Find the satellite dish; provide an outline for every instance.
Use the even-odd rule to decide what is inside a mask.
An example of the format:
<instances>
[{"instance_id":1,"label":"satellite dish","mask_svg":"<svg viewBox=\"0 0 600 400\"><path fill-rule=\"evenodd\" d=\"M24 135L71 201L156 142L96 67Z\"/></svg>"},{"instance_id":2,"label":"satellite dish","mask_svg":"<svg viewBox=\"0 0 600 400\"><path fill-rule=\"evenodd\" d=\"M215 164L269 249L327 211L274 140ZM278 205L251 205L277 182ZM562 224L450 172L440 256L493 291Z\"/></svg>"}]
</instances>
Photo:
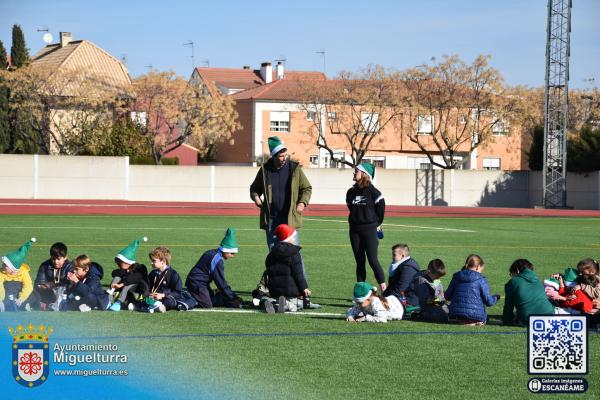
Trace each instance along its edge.
<instances>
[{"instance_id":1,"label":"satellite dish","mask_svg":"<svg viewBox=\"0 0 600 400\"><path fill-rule=\"evenodd\" d=\"M53 39L53 35L52 34L48 32L43 35L43 39L46 44L48 44L52 43Z\"/></svg>"}]
</instances>

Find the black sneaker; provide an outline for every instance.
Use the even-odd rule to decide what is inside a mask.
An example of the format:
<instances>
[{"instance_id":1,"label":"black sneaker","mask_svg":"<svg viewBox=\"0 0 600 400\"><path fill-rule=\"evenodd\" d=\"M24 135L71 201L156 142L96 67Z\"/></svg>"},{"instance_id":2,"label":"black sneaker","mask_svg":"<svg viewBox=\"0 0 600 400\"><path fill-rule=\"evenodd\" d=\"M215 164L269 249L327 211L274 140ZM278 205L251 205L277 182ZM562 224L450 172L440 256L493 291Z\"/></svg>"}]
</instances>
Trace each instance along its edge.
<instances>
[{"instance_id":1,"label":"black sneaker","mask_svg":"<svg viewBox=\"0 0 600 400\"><path fill-rule=\"evenodd\" d=\"M270 300L268 300L264 302L264 307L267 313L271 314L275 313L275 310L273 304Z\"/></svg>"},{"instance_id":2,"label":"black sneaker","mask_svg":"<svg viewBox=\"0 0 600 400\"><path fill-rule=\"evenodd\" d=\"M285 311L286 299L284 296L280 296L278 300L277 314L278 313L284 313Z\"/></svg>"}]
</instances>

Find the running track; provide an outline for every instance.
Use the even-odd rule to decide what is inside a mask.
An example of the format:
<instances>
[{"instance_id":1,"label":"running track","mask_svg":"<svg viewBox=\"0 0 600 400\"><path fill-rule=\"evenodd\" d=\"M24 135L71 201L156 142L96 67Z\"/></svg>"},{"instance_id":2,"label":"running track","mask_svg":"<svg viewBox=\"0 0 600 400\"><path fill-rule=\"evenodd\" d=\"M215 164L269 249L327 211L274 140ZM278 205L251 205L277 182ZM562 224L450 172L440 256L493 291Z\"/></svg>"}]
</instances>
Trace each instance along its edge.
<instances>
[{"instance_id":1,"label":"running track","mask_svg":"<svg viewBox=\"0 0 600 400\"><path fill-rule=\"evenodd\" d=\"M253 215L258 215L258 211L253 203L211 203L189 202L157 202L135 201L101 200L88 200L0 199L0 215L150 215L232 215L236 216ZM412 206L386 206L386 217L393 217L600 217L600 210L557 210L514 208L450 207L430 206L426 207ZM304 216L347 216L347 209L345 205L323 205L315 204L309 206L305 211Z\"/></svg>"}]
</instances>

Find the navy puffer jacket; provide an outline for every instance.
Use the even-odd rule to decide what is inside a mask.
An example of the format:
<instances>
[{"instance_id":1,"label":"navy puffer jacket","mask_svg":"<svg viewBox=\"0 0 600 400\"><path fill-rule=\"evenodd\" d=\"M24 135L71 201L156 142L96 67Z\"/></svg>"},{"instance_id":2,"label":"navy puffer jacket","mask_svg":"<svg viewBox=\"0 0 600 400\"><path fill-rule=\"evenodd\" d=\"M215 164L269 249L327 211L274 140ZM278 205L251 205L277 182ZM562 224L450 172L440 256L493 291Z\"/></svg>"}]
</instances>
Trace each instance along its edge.
<instances>
[{"instance_id":1,"label":"navy puffer jacket","mask_svg":"<svg viewBox=\"0 0 600 400\"><path fill-rule=\"evenodd\" d=\"M487 321L487 315L485 307L495 305L498 299L497 297L490 294L490 289L486 279L482 274L476 271L467 269L463 269L453 275L452 279L444 295L447 300L451 301L449 308L449 317L455 319L462 319L480 321Z\"/></svg>"}]
</instances>

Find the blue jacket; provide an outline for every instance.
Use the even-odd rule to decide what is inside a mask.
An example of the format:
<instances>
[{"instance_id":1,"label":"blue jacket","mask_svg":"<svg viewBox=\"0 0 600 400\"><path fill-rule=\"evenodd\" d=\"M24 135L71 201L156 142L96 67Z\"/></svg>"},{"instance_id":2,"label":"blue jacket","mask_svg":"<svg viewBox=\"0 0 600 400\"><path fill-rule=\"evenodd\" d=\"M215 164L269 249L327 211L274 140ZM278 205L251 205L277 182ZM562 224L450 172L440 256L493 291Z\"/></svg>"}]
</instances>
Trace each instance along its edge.
<instances>
[{"instance_id":1,"label":"blue jacket","mask_svg":"<svg viewBox=\"0 0 600 400\"><path fill-rule=\"evenodd\" d=\"M67 278L67 274L73 270L71 261L66 260L62 268L59 269L55 268L50 258L41 264L38 270L35 281L35 285L46 284L50 285L52 287L68 286L70 281Z\"/></svg>"},{"instance_id":2,"label":"blue jacket","mask_svg":"<svg viewBox=\"0 0 600 400\"><path fill-rule=\"evenodd\" d=\"M455 319L464 319L487 322L486 306L494 306L499 298L490 294L490 289L486 279L482 274L473 270L463 269L453 275L452 279L445 293L445 299L451 301L449 308L449 317Z\"/></svg>"},{"instance_id":3,"label":"blue jacket","mask_svg":"<svg viewBox=\"0 0 600 400\"><path fill-rule=\"evenodd\" d=\"M420 268L416 260L415 261L412 257L398 265L394 271L389 277L389 284L383 294L385 297L393 295L400 299L403 293L409 305L419 305L419 300L415 292L415 288L413 282L420 270Z\"/></svg>"},{"instance_id":4,"label":"blue jacket","mask_svg":"<svg viewBox=\"0 0 600 400\"><path fill-rule=\"evenodd\" d=\"M163 272L158 269L153 269L148 276L148 282L151 293L161 293L167 296L171 296L177 301L181 299L182 283L180 276L172 267L168 266Z\"/></svg>"},{"instance_id":5,"label":"blue jacket","mask_svg":"<svg viewBox=\"0 0 600 400\"><path fill-rule=\"evenodd\" d=\"M195 292L194 288L209 287L210 282L214 281L219 291L230 300L233 300L236 296L225 279L224 266L224 262L221 251L218 249L213 249L205 252L190 271L186 280L186 286L190 291Z\"/></svg>"},{"instance_id":6,"label":"blue jacket","mask_svg":"<svg viewBox=\"0 0 600 400\"><path fill-rule=\"evenodd\" d=\"M70 302L76 302L73 297L79 296L81 301L85 302L92 308L97 308L101 310L105 309L108 303L108 297L101 285L99 278L96 274L92 273L90 268L90 272L83 279L76 283L71 283L66 292L67 295Z\"/></svg>"}]
</instances>

